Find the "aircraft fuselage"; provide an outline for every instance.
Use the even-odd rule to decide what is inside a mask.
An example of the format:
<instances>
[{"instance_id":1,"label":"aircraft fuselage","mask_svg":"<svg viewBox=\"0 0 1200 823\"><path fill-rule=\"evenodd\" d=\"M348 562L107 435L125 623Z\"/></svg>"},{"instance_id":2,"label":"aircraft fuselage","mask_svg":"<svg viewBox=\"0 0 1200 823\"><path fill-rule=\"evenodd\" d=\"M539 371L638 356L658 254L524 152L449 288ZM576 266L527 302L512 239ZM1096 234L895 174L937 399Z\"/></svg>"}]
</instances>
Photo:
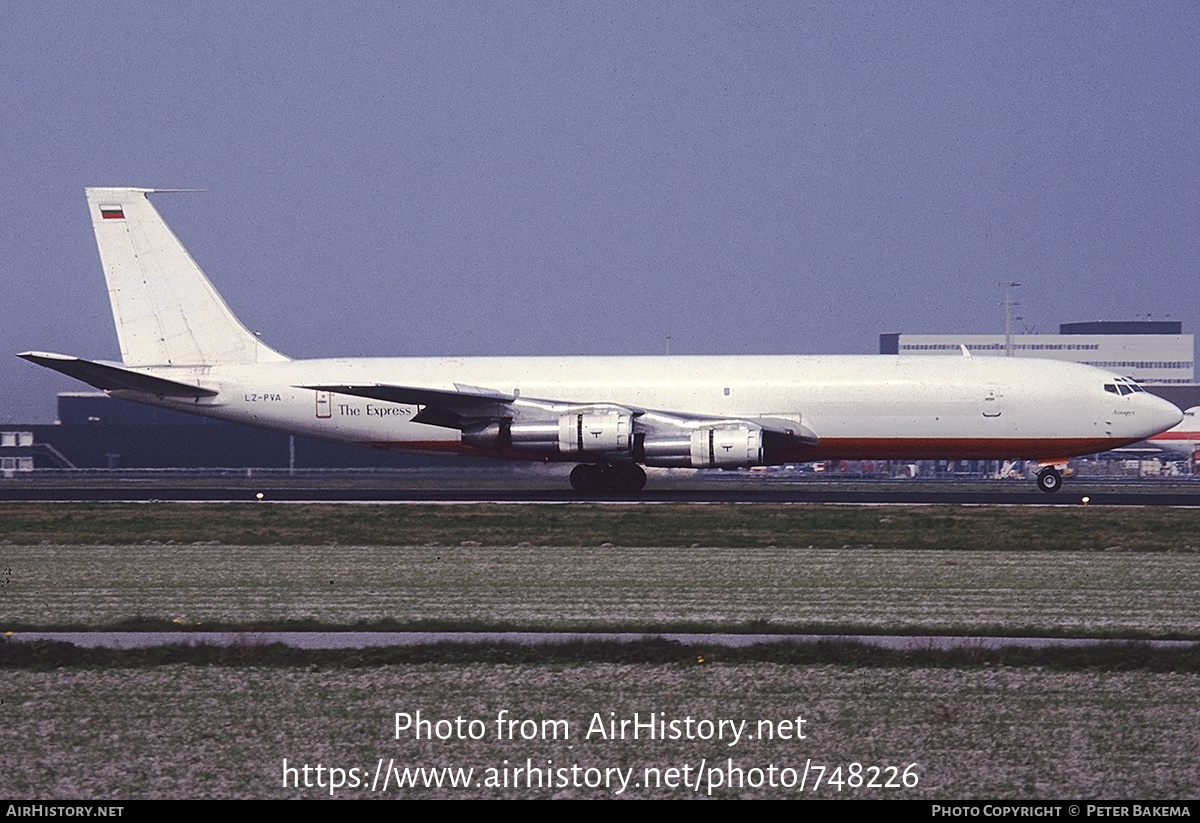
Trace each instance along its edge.
<instances>
[{"instance_id":1,"label":"aircraft fuselage","mask_svg":"<svg viewBox=\"0 0 1200 823\"><path fill-rule=\"evenodd\" d=\"M973 357L875 356L364 358L301 360L262 364L197 367L190 373L197 383L220 392L213 398L162 398L139 392L115 391L115 396L321 439L416 451L475 452L456 430L413 422L421 407L298 387L336 383L413 385L454 391L456 385L482 386L519 397L548 398L575 404L606 402L653 410L686 410L690 415L726 419L770 417L794 419L819 434L817 445L795 445L774 456L784 461L847 459L1027 458L1050 462L1119 447L1160 431L1180 415L1174 407L1145 392L1120 395L1104 390L1112 375L1088 366L1044 360ZM184 382L186 368L150 369L139 370ZM578 455L538 455L536 459L579 460Z\"/></svg>"}]
</instances>

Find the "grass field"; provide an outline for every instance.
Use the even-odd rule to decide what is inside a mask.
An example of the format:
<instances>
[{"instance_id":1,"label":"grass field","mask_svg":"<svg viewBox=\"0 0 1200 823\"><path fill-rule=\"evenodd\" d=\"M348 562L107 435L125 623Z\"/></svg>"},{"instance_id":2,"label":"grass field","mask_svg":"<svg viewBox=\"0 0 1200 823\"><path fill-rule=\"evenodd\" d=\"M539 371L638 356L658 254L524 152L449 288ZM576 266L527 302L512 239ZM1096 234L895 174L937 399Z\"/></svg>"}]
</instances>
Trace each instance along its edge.
<instances>
[{"instance_id":1,"label":"grass field","mask_svg":"<svg viewBox=\"0 0 1200 823\"><path fill-rule=\"evenodd\" d=\"M283 787L283 764L361 769L363 786L335 791L338 797L614 797L617 786L514 786L512 770L531 762L536 766L633 769L624 797L801 797L798 785L754 788L753 768L804 769L806 761L847 778L851 763L911 770L917 785L885 789L823 783L814 793L812 769L803 796L876 798L1135 799L1144 800L1194 798L1200 790L1200 750L1195 745L1196 706L1200 704L1200 677L1165 673L1050 672L1039 669L976 670L750 665L424 665L332 670L167 666L145 671L123 669L4 673L5 722L0 728L0 793L12 798L323 797L329 789ZM675 718L747 720L746 732L755 737L759 721L804 718L804 740L610 740L586 735L593 716L630 720L634 712ZM402 768L473 768L472 783L485 783L488 769L507 770L509 787L369 789L380 759ZM421 711L423 719L481 719L487 726L480 740L415 740L408 731L396 739L394 714ZM517 720L567 720L570 739L496 739L495 720L501 710ZM649 767L681 769L687 765L699 789L638 786ZM743 785L728 787L728 760L743 771Z\"/></svg>"},{"instance_id":2,"label":"grass field","mask_svg":"<svg viewBox=\"0 0 1200 823\"><path fill-rule=\"evenodd\" d=\"M296 625L339 627L668 631L1021 633L1088 636L1200 638L1200 513L1192 510L926 506L564 505L13 504L0 507L0 628L96 628L123 625L269 628Z\"/></svg>"},{"instance_id":3,"label":"grass field","mask_svg":"<svg viewBox=\"0 0 1200 823\"><path fill-rule=\"evenodd\" d=\"M399 546L238 546L190 545L114 546L0 546L0 562L12 572L0 591L0 629L133 627L330 628L572 630L1019 634L1106 637L1200 638L1200 555L1190 553L969 551L883 549L703 548Z\"/></svg>"},{"instance_id":4,"label":"grass field","mask_svg":"<svg viewBox=\"0 0 1200 823\"><path fill-rule=\"evenodd\" d=\"M89 544L130 545L149 541L184 543L216 541L234 545L313 545L331 543L354 545L459 545L463 540L489 546L531 545L581 547L609 544L630 547L783 547L986 550L1003 551L1099 551L1109 549L1141 551L1200 551L1200 509L995 506L912 506L609 504L515 505L491 504L450 505L210 504L162 503L138 504L0 504L0 544Z\"/></svg>"},{"instance_id":5,"label":"grass field","mask_svg":"<svg viewBox=\"0 0 1200 823\"><path fill-rule=\"evenodd\" d=\"M471 768L481 784L490 768L509 775L508 787L340 789L337 796L613 797L615 787L514 788L512 770L524 764L623 770L642 781L648 768L689 768L700 789L628 787L625 797L706 796L722 765L753 769L841 766L842 791L827 782L806 797L1193 799L1200 790L1200 757L1194 744L1200 681L1193 660L1130 647L1128 657L1086 655L1060 669L1054 657L967 656L934 662L779 653L772 663L746 658L627 662L555 656L507 664L480 651L440 662L312 657L263 665L264 651L252 648L183 665L65 656L0 667L0 794L15 797L328 797L326 789L283 788L283 763L356 769L366 784L382 758L400 768ZM1002 507L676 506L405 506L22 504L0 506L0 628L139 626L463 628L1018 633L1104 637L1200 637L1200 515L1190 510ZM596 712L757 721L807 717L804 741L584 740L582 735ZM494 719L502 709L514 718L570 720L572 741L394 739L393 713L420 710L429 718ZM916 786L871 789L846 784L851 764L914 769ZM713 796L796 797L798 786L729 786L725 775Z\"/></svg>"}]
</instances>

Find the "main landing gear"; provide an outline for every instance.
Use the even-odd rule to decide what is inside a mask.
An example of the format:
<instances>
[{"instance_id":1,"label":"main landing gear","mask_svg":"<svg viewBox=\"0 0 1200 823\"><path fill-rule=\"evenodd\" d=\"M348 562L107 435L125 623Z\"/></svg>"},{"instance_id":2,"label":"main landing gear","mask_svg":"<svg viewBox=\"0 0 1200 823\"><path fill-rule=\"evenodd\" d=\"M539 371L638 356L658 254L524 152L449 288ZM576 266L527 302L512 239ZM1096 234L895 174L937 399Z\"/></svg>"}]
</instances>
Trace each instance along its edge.
<instances>
[{"instance_id":1,"label":"main landing gear","mask_svg":"<svg viewBox=\"0 0 1200 823\"><path fill-rule=\"evenodd\" d=\"M637 464L632 462L611 464L582 464L575 467L570 474L571 485L577 491L587 493L605 492L634 493L641 491L646 483L646 472Z\"/></svg>"},{"instance_id":2,"label":"main landing gear","mask_svg":"<svg viewBox=\"0 0 1200 823\"><path fill-rule=\"evenodd\" d=\"M1052 466L1047 466L1040 471L1037 477L1037 485L1042 492L1049 493L1056 493L1061 489L1062 483L1062 475L1056 467Z\"/></svg>"}]
</instances>

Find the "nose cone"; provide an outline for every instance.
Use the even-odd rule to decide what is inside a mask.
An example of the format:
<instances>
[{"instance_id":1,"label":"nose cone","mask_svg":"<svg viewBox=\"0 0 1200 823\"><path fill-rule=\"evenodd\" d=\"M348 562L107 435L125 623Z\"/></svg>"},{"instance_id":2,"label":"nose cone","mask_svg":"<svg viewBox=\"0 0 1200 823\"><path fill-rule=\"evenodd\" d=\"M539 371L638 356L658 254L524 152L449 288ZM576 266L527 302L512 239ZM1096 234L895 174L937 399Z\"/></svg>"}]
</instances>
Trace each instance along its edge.
<instances>
[{"instance_id":1,"label":"nose cone","mask_svg":"<svg viewBox=\"0 0 1200 823\"><path fill-rule=\"evenodd\" d=\"M1162 432L1172 428L1179 424L1184 418L1183 412L1171 403L1159 397L1144 392L1138 395L1146 411L1139 411L1139 420L1146 425L1147 432L1144 436L1148 437Z\"/></svg>"}]
</instances>

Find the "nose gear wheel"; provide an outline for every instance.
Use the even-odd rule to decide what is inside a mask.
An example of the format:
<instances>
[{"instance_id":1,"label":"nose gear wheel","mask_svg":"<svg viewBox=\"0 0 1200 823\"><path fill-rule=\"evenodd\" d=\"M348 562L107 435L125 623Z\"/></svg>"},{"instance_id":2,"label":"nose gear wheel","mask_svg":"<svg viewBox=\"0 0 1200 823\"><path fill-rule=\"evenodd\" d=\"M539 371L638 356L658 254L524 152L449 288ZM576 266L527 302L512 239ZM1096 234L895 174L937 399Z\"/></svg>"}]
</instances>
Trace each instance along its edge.
<instances>
[{"instance_id":1,"label":"nose gear wheel","mask_svg":"<svg viewBox=\"0 0 1200 823\"><path fill-rule=\"evenodd\" d=\"M1062 483L1062 475L1055 467L1050 466L1041 470L1037 477L1037 485L1042 492L1049 493L1056 493L1061 489Z\"/></svg>"}]
</instances>

